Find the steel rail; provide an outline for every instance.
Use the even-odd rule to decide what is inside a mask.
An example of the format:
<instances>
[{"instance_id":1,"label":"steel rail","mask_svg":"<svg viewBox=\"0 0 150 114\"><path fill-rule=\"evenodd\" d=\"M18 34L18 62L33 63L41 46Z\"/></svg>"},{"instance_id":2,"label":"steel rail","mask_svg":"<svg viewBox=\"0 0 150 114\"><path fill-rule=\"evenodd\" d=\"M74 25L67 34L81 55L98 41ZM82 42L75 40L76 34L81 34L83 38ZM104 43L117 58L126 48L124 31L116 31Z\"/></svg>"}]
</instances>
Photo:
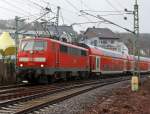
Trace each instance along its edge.
<instances>
[{"instance_id":1,"label":"steel rail","mask_svg":"<svg viewBox=\"0 0 150 114\"><path fill-rule=\"evenodd\" d=\"M6 107L9 105L18 104L18 106L21 102L22 109L21 107L15 108L15 105L13 108L13 111L10 111L11 113L12 114L23 114L31 112L39 109L51 104L60 102L64 100L72 97L89 91L106 85L112 84L123 81L131 79L128 77L124 78L122 78L108 79L104 81L99 81L90 83L82 84L74 85L76 86L65 87L61 89L56 90L39 94L25 97L11 101L6 102L2 103L0 103L0 106L3 107L1 111L0 109L0 113L5 112L3 109L3 108L9 112L9 108L5 108ZM25 103L26 105L22 105ZM37 101L40 100L41 98L41 101ZM52 95L52 99L51 97ZM31 101L32 99L32 103ZM45 99L47 100L44 100Z\"/></svg>"}]
</instances>

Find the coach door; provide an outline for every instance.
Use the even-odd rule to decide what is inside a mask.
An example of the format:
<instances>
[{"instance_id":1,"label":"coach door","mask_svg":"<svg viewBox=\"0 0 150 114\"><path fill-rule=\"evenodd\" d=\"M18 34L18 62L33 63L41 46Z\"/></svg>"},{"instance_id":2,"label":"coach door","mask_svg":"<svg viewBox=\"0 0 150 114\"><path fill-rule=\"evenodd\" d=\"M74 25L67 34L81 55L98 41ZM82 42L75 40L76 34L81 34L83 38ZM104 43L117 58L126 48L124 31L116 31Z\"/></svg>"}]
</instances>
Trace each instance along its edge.
<instances>
[{"instance_id":1,"label":"coach door","mask_svg":"<svg viewBox=\"0 0 150 114\"><path fill-rule=\"evenodd\" d=\"M124 62L123 69L125 73L127 70L127 60L124 60Z\"/></svg>"},{"instance_id":2,"label":"coach door","mask_svg":"<svg viewBox=\"0 0 150 114\"><path fill-rule=\"evenodd\" d=\"M95 69L96 72L100 72L100 57L98 56L96 56L96 63L95 66L96 64Z\"/></svg>"}]
</instances>

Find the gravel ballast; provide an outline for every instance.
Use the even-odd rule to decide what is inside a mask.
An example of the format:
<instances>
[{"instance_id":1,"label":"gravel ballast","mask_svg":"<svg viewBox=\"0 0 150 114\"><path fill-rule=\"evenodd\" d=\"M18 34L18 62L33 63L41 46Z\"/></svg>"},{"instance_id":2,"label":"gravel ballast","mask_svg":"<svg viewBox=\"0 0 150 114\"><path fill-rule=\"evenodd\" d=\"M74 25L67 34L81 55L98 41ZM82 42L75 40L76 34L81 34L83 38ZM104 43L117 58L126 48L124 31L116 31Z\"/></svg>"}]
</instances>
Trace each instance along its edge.
<instances>
[{"instance_id":1,"label":"gravel ballast","mask_svg":"<svg viewBox=\"0 0 150 114\"><path fill-rule=\"evenodd\" d=\"M114 89L121 88L125 86L127 87L130 83L129 81L123 81L125 82L121 82L114 84L109 85L99 88L96 89L80 95L76 96L72 98L68 99L56 104L50 105L48 107L44 107L46 108L39 110L41 111L36 111L36 113L43 114L80 114L85 113L86 109L89 108L90 108L91 104L93 105L98 100L97 97L99 96L103 96L107 97L111 96L113 88Z\"/></svg>"}]
</instances>

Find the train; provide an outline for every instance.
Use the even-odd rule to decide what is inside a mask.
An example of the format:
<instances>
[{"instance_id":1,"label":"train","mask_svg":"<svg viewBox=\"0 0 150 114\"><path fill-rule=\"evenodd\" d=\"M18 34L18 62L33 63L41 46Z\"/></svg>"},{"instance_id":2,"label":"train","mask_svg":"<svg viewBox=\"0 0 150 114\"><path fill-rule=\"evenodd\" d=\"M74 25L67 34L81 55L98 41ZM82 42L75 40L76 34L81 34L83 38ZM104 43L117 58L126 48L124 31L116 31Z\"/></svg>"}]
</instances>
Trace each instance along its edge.
<instances>
[{"instance_id":1,"label":"train","mask_svg":"<svg viewBox=\"0 0 150 114\"><path fill-rule=\"evenodd\" d=\"M135 73L138 69L139 67L141 73L149 73L150 71L150 59L146 57L141 57L139 58L139 62L137 62L138 58L137 56L129 55L94 46L93 46L86 44L81 44L79 43L75 45L75 44L68 43L56 40L51 38L46 38L39 37L35 38L31 38L23 39L20 44L19 47L17 57L17 76L20 81L25 81L31 83L41 83L39 82L49 83L53 82L58 79L62 79L67 80L71 78L81 78L96 77L100 78L105 76L109 78L109 75L113 75L132 74L135 70Z\"/></svg>"}]
</instances>

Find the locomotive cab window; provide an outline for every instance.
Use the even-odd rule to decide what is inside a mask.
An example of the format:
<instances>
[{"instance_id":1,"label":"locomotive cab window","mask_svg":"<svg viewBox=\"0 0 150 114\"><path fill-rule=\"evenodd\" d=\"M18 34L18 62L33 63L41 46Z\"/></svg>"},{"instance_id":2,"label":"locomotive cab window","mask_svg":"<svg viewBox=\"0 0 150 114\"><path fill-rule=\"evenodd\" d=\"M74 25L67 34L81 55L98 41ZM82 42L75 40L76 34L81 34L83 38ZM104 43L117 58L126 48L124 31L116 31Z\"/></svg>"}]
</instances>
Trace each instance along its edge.
<instances>
[{"instance_id":1,"label":"locomotive cab window","mask_svg":"<svg viewBox=\"0 0 150 114\"><path fill-rule=\"evenodd\" d=\"M44 50L46 46L46 42L42 41L36 41L34 44L34 50L40 50L38 51L43 50Z\"/></svg>"},{"instance_id":2,"label":"locomotive cab window","mask_svg":"<svg viewBox=\"0 0 150 114\"><path fill-rule=\"evenodd\" d=\"M27 41L22 41L21 46L20 46L22 51L26 51L35 50L40 51L44 50L47 46L47 43L45 41L41 41L29 40L25 40Z\"/></svg>"}]
</instances>

